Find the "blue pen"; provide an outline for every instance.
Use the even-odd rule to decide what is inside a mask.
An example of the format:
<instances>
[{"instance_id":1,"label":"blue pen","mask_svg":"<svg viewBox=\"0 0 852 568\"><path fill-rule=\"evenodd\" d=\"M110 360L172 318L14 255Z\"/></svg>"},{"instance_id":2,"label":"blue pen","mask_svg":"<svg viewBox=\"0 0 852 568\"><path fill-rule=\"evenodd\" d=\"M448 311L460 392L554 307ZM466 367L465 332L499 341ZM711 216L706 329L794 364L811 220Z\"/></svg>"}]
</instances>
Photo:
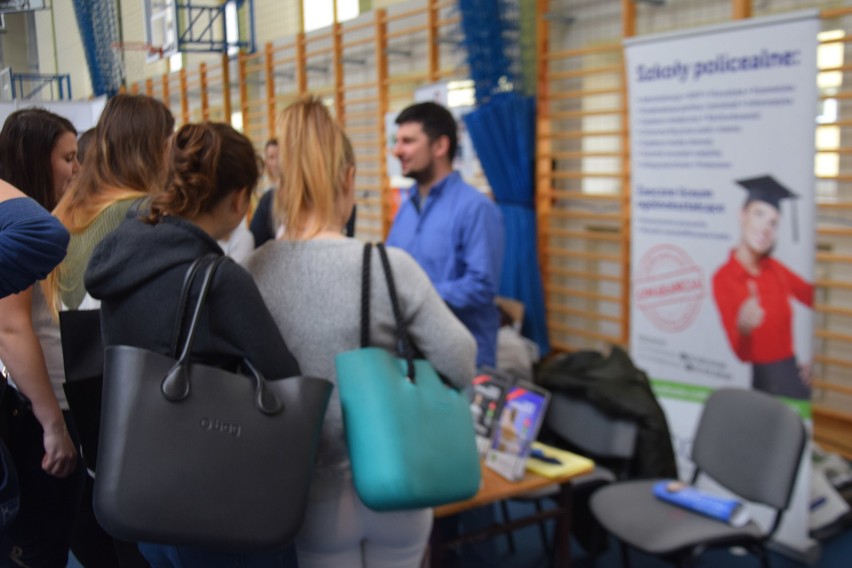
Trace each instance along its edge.
<instances>
[{"instance_id":1,"label":"blue pen","mask_svg":"<svg viewBox=\"0 0 852 568\"><path fill-rule=\"evenodd\" d=\"M531 457L540 461L557 465L562 465L562 462L558 459L554 457L546 455L542 450L535 448L531 450L530 457Z\"/></svg>"}]
</instances>

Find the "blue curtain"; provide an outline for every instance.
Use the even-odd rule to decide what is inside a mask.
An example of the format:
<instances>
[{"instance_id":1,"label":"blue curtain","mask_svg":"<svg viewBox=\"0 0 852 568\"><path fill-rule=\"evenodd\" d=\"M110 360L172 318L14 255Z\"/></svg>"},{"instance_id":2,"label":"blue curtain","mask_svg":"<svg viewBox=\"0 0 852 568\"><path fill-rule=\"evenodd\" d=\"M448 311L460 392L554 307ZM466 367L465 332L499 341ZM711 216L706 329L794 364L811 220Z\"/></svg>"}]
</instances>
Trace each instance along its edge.
<instances>
[{"instance_id":1,"label":"blue curtain","mask_svg":"<svg viewBox=\"0 0 852 568\"><path fill-rule=\"evenodd\" d=\"M506 245L499 294L522 301L525 307L523 334L537 343L543 355L549 348L541 274L538 260L534 189L535 99L510 92L492 96L490 101L463 117L477 154L504 218Z\"/></svg>"}]
</instances>

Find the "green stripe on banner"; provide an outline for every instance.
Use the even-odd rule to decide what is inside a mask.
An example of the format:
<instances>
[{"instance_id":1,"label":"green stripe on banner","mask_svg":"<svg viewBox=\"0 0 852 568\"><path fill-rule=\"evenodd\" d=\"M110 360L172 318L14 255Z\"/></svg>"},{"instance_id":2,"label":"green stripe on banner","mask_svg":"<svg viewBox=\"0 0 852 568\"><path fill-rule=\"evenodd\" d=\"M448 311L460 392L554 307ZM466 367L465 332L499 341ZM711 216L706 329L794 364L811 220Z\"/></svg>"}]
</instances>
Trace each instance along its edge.
<instances>
[{"instance_id":1,"label":"green stripe on banner","mask_svg":"<svg viewBox=\"0 0 852 568\"><path fill-rule=\"evenodd\" d=\"M708 397L715 389L676 382L657 379L651 379L651 385L657 398L666 398L703 404ZM802 419L807 420L812 420L811 401L798 400L782 397L777 397L799 414Z\"/></svg>"},{"instance_id":2,"label":"green stripe on banner","mask_svg":"<svg viewBox=\"0 0 852 568\"><path fill-rule=\"evenodd\" d=\"M708 396L713 392L713 389L693 385L670 381L656 379L652 379L651 384L656 396L660 398L667 398L703 404Z\"/></svg>"}]
</instances>

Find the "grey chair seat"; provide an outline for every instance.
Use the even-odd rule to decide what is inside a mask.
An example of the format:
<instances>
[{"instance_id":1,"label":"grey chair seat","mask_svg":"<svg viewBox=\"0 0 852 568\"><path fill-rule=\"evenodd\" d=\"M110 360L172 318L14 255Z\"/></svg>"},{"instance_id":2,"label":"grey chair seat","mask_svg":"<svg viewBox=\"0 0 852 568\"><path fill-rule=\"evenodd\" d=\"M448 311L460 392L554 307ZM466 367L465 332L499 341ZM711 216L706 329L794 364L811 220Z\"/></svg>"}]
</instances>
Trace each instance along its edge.
<instances>
[{"instance_id":1,"label":"grey chair seat","mask_svg":"<svg viewBox=\"0 0 852 568\"><path fill-rule=\"evenodd\" d=\"M621 543L623 566L628 566L628 546L675 561L682 566L690 566L709 548L736 544L757 556L764 568L769 566L765 543L779 527L784 512L789 505L806 439L806 431L800 417L784 403L762 392L731 388L715 390L707 399L692 444L692 460L695 466L692 483L706 476L743 500L768 506L775 513L765 532L753 523L737 528L661 501L652 494L653 480L614 483L597 490L590 500L592 515Z\"/></svg>"},{"instance_id":2,"label":"grey chair seat","mask_svg":"<svg viewBox=\"0 0 852 568\"><path fill-rule=\"evenodd\" d=\"M733 527L722 522L664 502L653 495L652 487L660 480L640 480L623 482L605 486L596 491L591 497L591 507L594 514L609 532L615 534L627 544L653 554L663 556L701 544L708 545L735 544L742 541L761 540L764 532L753 521L740 528Z\"/></svg>"}]
</instances>

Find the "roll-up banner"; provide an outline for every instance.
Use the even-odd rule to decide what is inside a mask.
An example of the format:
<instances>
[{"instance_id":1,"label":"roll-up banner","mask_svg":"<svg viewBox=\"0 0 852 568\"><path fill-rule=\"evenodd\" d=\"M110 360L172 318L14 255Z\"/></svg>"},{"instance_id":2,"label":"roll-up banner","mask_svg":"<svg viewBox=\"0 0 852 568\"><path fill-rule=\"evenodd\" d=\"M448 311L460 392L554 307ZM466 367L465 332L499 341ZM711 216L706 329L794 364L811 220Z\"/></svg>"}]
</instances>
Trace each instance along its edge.
<instances>
[{"instance_id":1,"label":"roll-up banner","mask_svg":"<svg viewBox=\"0 0 852 568\"><path fill-rule=\"evenodd\" d=\"M631 150L631 353L637 365L648 371L669 420L682 477L688 477L693 466L688 458L693 434L707 394L720 387L756 388L781 397L810 422L810 365L812 360L815 230L814 178L818 13L810 11L626 40ZM776 540L780 547L806 559L819 551L808 535L809 456L802 463L794 500Z\"/></svg>"}]
</instances>

